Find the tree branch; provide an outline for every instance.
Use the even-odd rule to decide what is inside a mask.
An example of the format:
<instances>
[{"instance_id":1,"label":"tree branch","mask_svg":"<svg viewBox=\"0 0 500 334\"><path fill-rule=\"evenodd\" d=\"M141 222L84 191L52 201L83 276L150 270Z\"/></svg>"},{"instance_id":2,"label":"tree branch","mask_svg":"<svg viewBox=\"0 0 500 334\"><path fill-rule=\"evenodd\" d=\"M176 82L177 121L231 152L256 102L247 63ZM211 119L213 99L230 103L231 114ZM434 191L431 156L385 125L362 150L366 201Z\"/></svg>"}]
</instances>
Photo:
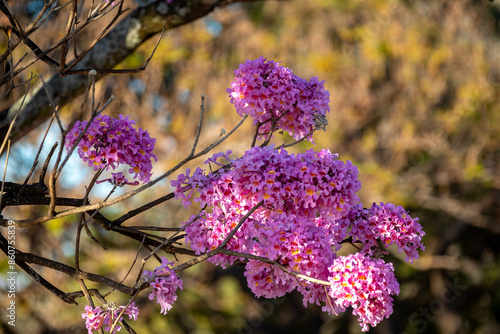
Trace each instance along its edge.
<instances>
[{"instance_id":1,"label":"tree branch","mask_svg":"<svg viewBox=\"0 0 500 334\"><path fill-rule=\"evenodd\" d=\"M75 66L73 70L90 69L112 69L138 48L142 44L150 38L165 29L171 29L189 23L210 13L216 8L239 2L251 2L257 0L205 0L175 1L171 4L167 4L164 0L159 0L143 7L139 7L133 10L93 47L91 51ZM14 143L28 132L52 116L52 109L47 95L39 87L34 89L20 110L18 118L13 130L12 139ZM67 75L55 74L46 81L47 90L51 95L55 104L60 108L84 91L87 83L87 75ZM8 111L0 113L0 122L5 121L10 122L19 108L20 100L12 105ZM0 143L5 134L3 128L0 134ZM99 75L96 79L100 79L104 75Z\"/></svg>"}]
</instances>

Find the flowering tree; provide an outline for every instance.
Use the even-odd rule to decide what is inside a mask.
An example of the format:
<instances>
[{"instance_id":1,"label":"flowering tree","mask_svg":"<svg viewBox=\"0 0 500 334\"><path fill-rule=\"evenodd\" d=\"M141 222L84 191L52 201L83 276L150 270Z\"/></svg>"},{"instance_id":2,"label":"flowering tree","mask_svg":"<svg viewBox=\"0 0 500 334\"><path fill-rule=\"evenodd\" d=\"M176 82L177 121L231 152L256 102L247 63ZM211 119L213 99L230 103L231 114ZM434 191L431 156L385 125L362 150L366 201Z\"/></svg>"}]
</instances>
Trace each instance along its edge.
<instances>
[{"instance_id":1,"label":"flowering tree","mask_svg":"<svg viewBox=\"0 0 500 334\"><path fill-rule=\"evenodd\" d=\"M120 330L119 322L132 331L123 320L124 315L137 320L139 310L133 300L144 290L150 290L149 298L160 304L162 313L166 314L172 307L183 284L178 274L187 268L205 260L226 268L237 260L246 263L246 277L250 288L256 296L275 298L297 289L303 296L303 304L320 304L325 312L336 314L351 306L364 331L392 314L392 296L399 294L399 286L394 275L392 263L383 262L384 248L394 243L410 263L417 258L419 249L423 250L421 226L402 207L383 203L364 208L356 194L361 187L357 169L350 161L344 162L327 150L309 151L295 155L287 152L286 148L304 140L312 141L313 132L326 126L325 115L329 110L329 94L317 78L301 79L280 64L262 57L252 61L247 61L235 72L236 78L227 92L239 115L252 118L256 129L250 148L240 158L232 156L232 151L217 153L206 161L211 167L209 172L198 167L192 174L189 169L170 184L176 189L162 200L182 199L184 206L191 206L195 201L201 210L179 226L175 233L160 243L121 225L131 214L109 221L98 210L147 189L191 160L212 150L234 131L195 155L197 137L192 152L181 164L150 182L155 142L148 132L136 127L128 117L121 116L117 119L94 112L89 120L72 124L65 136L65 146L69 157L76 149L80 158L96 171L80 207L44 217L15 222L19 226L27 226L78 212L86 212L79 221L74 268L59 269L61 264L16 251L16 259L33 262L74 274L79 272L78 246L81 232L92 219L108 229L121 232L154 247L144 260L135 284L130 287L94 274L80 272L76 279L82 287L81 292L63 293L46 282L42 284L67 302L73 303L76 298L85 296L88 302L83 315L89 332L103 328L110 333ZM88 201L89 192L96 183L110 182L115 188L127 185L137 186L141 180L145 185L127 194L91 206ZM85 280L95 281L131 295L129 304L117 307L96 290L86 289ZM170 254L183 253L192 254L194 259L178 264L162 256L160 265L153 271L144 270L144 263L162 250ZM287 131L296 141L278 146L269 141L282 131ZM121 172L111 173L111 177L102 178L105 171L114 169L126 164L133 183ZM182 231L187 248L172 246ZM355 253L339 256L338 251L345 245ZM52 197L50 202L64 201L70 200ZM101 306L95 306L95 298L100 301Z\"/></svg>"},{"instance_id":2,"label":"flowering tree","mask_svg":"<svg viewBox=\"0 0 500 334\"><path fill-rule=\"evenodd\" d=\"M3 181L2 209L7 206L41 204L48 205L48 214L18 221L2 216L1 225L26 228L71 215L78 215L73 266L21 250L7 238L0 234L0 247L5 254L37 282L66 303L73 304L80 298L87 299L82 316L89 333L98 330L113 333L122 329L134 332L124 319L137 320L140 316L135 300L141 293L160 304L160 313L165 314L174 307L178 290L183 288L182 271L206 260L224 268L237 262L245 264L245 275L250 289L257 297L278 298L296 289L303 297L303 305L318 304L327 313L336 315L351 307L364 332L392 314L393 296L400 292L392 264L384 261L387 247L394 244L410 263L419 257L424 233L416 218L412 218L402 207L385 203L363 205L357 195L361 187L356 166L327 150L310 150L296 155L288 152L288 148L302 141L313 141L314 131L327 128L326 115L330 110L330 94L318 78L302 79L279 63L261 57L241 64L227 92L229 100L243 119L234 129L203 149L197 151L204 113L203 102L191 152L176 166L151 180L154 164L159 159L154 152L156 141L149 132L137 127L129 116L112 117L105 114L109 104L95 105L92 95L92 109L87 120L78 121L76 117L66 125L62 123L55 105L65 101L52 94L54 85L61 85L60 78L53 79L43 86L61 133L62 143L47 185L45 181L48 164L56 150L54 145L40 176L40 183L15 184ZM110 278L83 270L80 245L83 230L95 243L100 244L89 228L89 222L96 222L104 229L137 240L149 253L141 262L134 284L128 286ZM208 169L187 170L171 182L173 192L111 220L99 211L145 191L182 168L190 161L212 152L248 118L252 118L255 133L246 152L217 152L205 161ZM185 207L195 207L199 211L175 228L163 230L172 234L167 237L153 236L143 230L123 225L129 219L161 203L179 198ZM57 181L69 158L76 153L95 173L82 198L66 198L57 195ZM43 278L30 264L40 265L72 276L81 288L77 291L65 292ZM87 94L92 90L98 77L107 71L99 70L67 67L62 59L61 75L86 74ZM131 297L126 305L117 306L112 295L86 287L90 281ZM104 201L91 204L91 192L98 183L109 182L113 188ZM113 197L116 187L137 187L121 196ZM154 258L159 262L153 271L144 270L145 264ZM173 261L177 253L193 257L187 261ZM295 141L286 144L280 137L286 131ZM80 68L86 61L83 56L77 62ZM100 9L111 8L109 2ZM131 268L137 265L131 258Z\"/></svg>"}]
</instances>

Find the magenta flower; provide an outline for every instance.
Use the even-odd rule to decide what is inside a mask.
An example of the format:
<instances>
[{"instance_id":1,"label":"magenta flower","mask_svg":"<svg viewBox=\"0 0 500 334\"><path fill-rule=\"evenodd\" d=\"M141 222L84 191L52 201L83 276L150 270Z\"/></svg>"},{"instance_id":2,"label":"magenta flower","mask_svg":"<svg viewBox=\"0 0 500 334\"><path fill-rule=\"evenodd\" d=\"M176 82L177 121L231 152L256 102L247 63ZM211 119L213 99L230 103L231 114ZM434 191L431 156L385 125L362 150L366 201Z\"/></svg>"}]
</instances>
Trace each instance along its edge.
<instances>
[{"instance_id":1,"label":"magenta flower","mask_svg":"<svg viewBox=\"0 0 500 334\"><path fill-rule=\"evenodd\" d=\"M156 298L157 303L159 303L161 307L160 313L166 314L172 307L172 305L177 299L176 292L178 288L183 289L183 284L182 280L178 278L176 272L169 267L175 263L173 261L169 262L166 258L162 258L162 264L153 271L152 272L145 270L142 276L152 283L149 285L154 289L149 296L150 301Z\"/></svg>"},{"instance_id":2,"label":"magenta flower","mask_svg":"<svg viewBox=\"0 0 500 334\"><path fill-rule=\"evenodd\" d=\"M278 263L289 271L332 284L330 288L303 278L298 278L284 272L274 265L253 260L247 262L245 274L249 287L257 297L276 298L296 289L303 295L303 303L322 305L328 312L337 314L352 305L355 314L359 316L364 330L375 325L392 312L392 295L400 292L392 271L392 265L387 265L382 260L370 259L380 254L377 239L388 245L395 243L411 260L418 257L418 249L424 249L420 238L425 234L416 219L412 219L403 208L388 204L374 205L367 209L363 209L356 194L361 185L357 178L358 170L349 162L343 162L327 150L316 152L311 150L297 155L289 154L284 150L278 150L272 147L255 147L248 151L239 159L230 158L230 152L216 154L205 162L219 166L218 171L207 173L199 167L193 174L189 171L172 182L177 198L182 198L186 206L191 198L202 207L207 206L203 215L185 227L186 240L198 255L217 248L251 208L261 201L265 204L246 219L226 245L229 250L265 257ZM350 236L354 242L363 242L363 249L356 255L339 258L337 252ZM223 267L245 258L218 254L208 260ZM337 283L338 268L344 264L358 279Z\"/></svg>"},{"instance_id":3,"label":"magenta flower","mask_svg":"<svg viewBox=\"0 0 500 334\"><path fill-rule=\"evenodd\" d=\"M338 233L334 236L328 229L334 224L331 219L345 216L359 200L356 194L360 187L360 183L357 179L357 169L349 162L337 161L337 156L325 150L319 152L309 151L303 154L291 155L284 150L278 150L272 147L255 147L245 153L243 157L237 160L230 160L228 151L224 156L231 164L214 173L205 174L202 169L197 169L192 176L189 171L184 175L180 175L176 181L171 181L177 198L182 198L185 204L190 204L189 200L194 194L195 187L200 195L193 199L202 207L206 205L210 208L203 217L186 227L186 240L197 254L216 249L248 211L260 201L264 202L263 207L252 214L244 223L229 242L226 248L240 252L252 251L257 254L256 247L265 243L261 240L273 240L278 236L269 234L295 230L303 224L305 229L317 228L318 221L325 224L317 233L340 242ZM232 264L235 257L220 254L210 258L211 262L224 266ZM269 258L274 259L285 255L278 252L272 255L266 254ZM207 162L214 163L220 154L208 159Z\"/></svg>"},{"instance_id":4,"label":"magenta flower","mask_svg":"<svg viewBox=\"0 0 500 334\"><path fill-rule=\"evenodd\" d=\"M250 289L257 297L276 298L296 289L303 297L303 304L319 304L327 312L337 314L350 306L358 317L363 331L377 324L392 313L392 295L399 294L399 287L393 272L393 266L380 259L379 241L386 246L396 244L410 262L418 258L418 250L425 250L421 238L425 235L417 219L412 219L402 207L391 204L373 204L371 208L363 208L357 195L361 185L358 179L358 170L350 161L344 162L328 150L310 151L296 155L270 147L253 147L239 159L230 157L231 151L215 154L204 163L212 165L209 173L198 167L193 173L189 169L172 182L176 199L181 199L186 207L196 201L202 209L201 215L193 216L184 224L186 235L185 240L198 255L217 249L231 233L225 248L234 252L245 253L271 260L262 262L248 256L217 254L209 258L212 263L225 267L239 260L247 260L245 275ZM317 78L312 78L309 82L297 77L288 69L262 57L256 60L244 62L236 72L236 78L228 91L238 114L251 116L259 127L259 135L265 136L271 135L271 123L298 139L324 124L324 116L329 110L329 95ZM166 291L162 304L162 310L171 308L171 288L159 281L155 286L156 291ZM357 247L361 242L360 253L340 257L337 253L344 243ZM262 205L245 219L245 215L258 204Z\"/></svg>"},{"instance_id":5,"label":"magenta flower","mask_svg":"<svg viewBox=\"0 0 500 334\"><path fill-rule=\"evenodd\" d=\"M353 308L353 314L358 315L362 331L368 331L368 325L375 326L381 321L391 315L393 310L392 306L393 298L390 296L399 294L399 285L394 275L394 269L392 263L386 263L380 259L376 260L359 253L348 255L337 258L329 268L330 274L329 280L332 284L329 290L329 296L334 299L329 303L333 303L338 308L333 310L328 302L323 309L330 313L337 313L338 309L344 310L350 306Z\"/></svg>"},{"instance_id":6,"label":"magenta flower","mask_svg":"<svg viewBox=\"0 0 500 334\"><path fill-rule=\"evenodd\" d=\"M379 248L377 240L380 240L386 247L392 244L396 244L398 248L399 252L405 252L406 256L405 260L411 263L419 257L418 249L425 250L422 239L425 234L421 226L418 222L418 218L413 219L409 215L401 206L396 206L390 203L380 203L380 205L373 203L372 207L365 209L359 204L353 208L341 223L346 226L351 226L351 233L354 241L359 241L363 243L363 251L368 254L373 255Z\"/></svg>"},{"instance_id":7,"label":"magenta flower","mask_svg":"<svg viewBox=\"0 0 500 334\"><path fill-rule=\"evenodd\" d=\"M152 166L151 159L157 161L157 157L152 153L155 145L156 139L150 137L148 132L141 129L136 130L133 126L135 122L120 114L117 119L104 115L100 115L91 123L82 139L78 144L78 153L81 159L96 170L112 168L114 170L120 165L124 164L130 166L129 173L144 183L149 182L151 175ZM69 151L87 125L87 121L77 121L66 137L65 147ZM110 179L105 179L111 183L120 184L119 179L124 178L122 173L117 173ZM127 181L126 184L134 184Z\"/></svg>"},{"instance_id":8,"label":"magenta flower","mask_svg":"<svg viewBox=\"0 0 500 334\"><path fill-rule=\"evenodd\" d=\"M326 149L316 153L312 150L296 156L283 149L279 150L272 147L255 147L245 153L244 157L233 161L229 169L207 174L201 169L197 169L192 176L182 174L176 180L171 182L172 186L176 187L176 197L184 199L185 203L189 205L188 198L192 196L192 189L198 187L199 197L194 199L201 205L218 206L224 213L241 211L242 207L254 205L263 200L266 206L276 211L303 216L313 217L324 214L336 217L343 217L348 213L351 207L360 200L356 194L362 184L357 180L358 170L350 161L344 162L337 159L338 155L332 154ZM213 157L206 162L214 162ZM189 194L185 193L189 188Z\"/></svg>"},{"instance_id":9,"label":"magenta flower","mask_svg":"<svg viewBox=\"0 0 500 334\"><path fill-rule=\"evenodd\" d=\"M271 128L271 120L277 121L275 131L280 130L286 131L295 139L300 139L316 128L323 128L326 124L325 114L330 111L329 104L329 92L325 90L323 81L318 81L318 77L312 77L310 81L298 77L289 69L280 65L276 62L261 57L255 60L248 60L235 71L236 77L227 91L230 95L230 100L234 105L238 114L242 116L249 115L254 120L254 124L261 124L260 133L267 135ZM312 135L307 138L312 142Z\"/></svg>"},{"instance_id":10,"label":"magenta flower","mask_svg":"<svg viewBox=\"0 0 500 334\"><path fill-rule=\"evenodd\" d=\"M86 312L82 314L82 319L85 319L86 323L86 327L88 330L88 334L92 334L92 330L99 330L102 326L104 321L105 313L102 309L101 307L91 308L93 307L88 305L84 307Z\"/></svg>"},{"instance_id":11,"label":"magenta flower","mask_svg":"<svg viewBox=\"0 0 500 334\"><path fill-rule=\"evenodd\" d=\"M86 320L86 328L88 329L88 333L91 334L93 330L99 330L104 324L106 332L110 330L112 325L125 307L126 306L120 306L116 308L113 303L109 303L111 304L101 307L92 308L92 306L86 305L85 308L86 312L82 314L82 318ZM122 314L129 315L129 319L137 320L139 310L133 301ZM121 330L121 325L116 325L112 333L114 333ZM123 320L123 316L121 316L119 322Z\"/></svg>"}]
</instances>

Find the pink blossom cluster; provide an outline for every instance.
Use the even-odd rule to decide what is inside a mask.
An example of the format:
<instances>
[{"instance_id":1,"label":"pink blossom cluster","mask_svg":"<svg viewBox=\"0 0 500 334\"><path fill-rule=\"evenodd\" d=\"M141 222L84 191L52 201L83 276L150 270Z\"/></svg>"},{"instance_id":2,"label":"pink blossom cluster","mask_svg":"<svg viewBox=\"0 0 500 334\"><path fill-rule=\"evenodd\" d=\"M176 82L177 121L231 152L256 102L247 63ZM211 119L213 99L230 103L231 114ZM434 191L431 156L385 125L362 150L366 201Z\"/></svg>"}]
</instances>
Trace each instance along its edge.
<instances>
[{"instance_id":1,"label":"pink blossom cluster","mask_svg":"<svg viewBox=\"0 0 500 334\"><path fill-rule=\"evenodd\" d=\"M418 222L418 218L413 219L403 207L389 203L373 204L370 208L363 208L362 205L356 205L342 221L343 225L350 227L353 241L358 241L363 243L363 251L372 256L379 248L377 241L381 241L386 247L393 244L397 245L399 252L405 251L407 261L411 263L419 257L418 250L426 250L421 240L425 233Z\"/></svg>"},{"instance_id":2,"label":"pink blossom cluster","mask_svg":"<svg viewBox=\"0 0 500 334\"><path fill-rule=\"evenodd\" d=\"M267 147L255 147L246 152L242 158L233 160L229 157L231 150L223 154L219 153L208 159L206 163L214 163L217 158L224 157L230 162L229 169L222 165L222 169L214 173L204 174L203 170L199 167L191 177L189 170L170 183L176 188L176 196L183 199L186 205L191 204L188 200L194 192L183 193L186 187L198 187L199 197L194 199L201 206L207 205L218 206L225 214L242 208L247 210L260 201L264 201L265 206L279 213L283 212L308 217L315 217L319 215L330 215L336 217L343 217L354 204L358 203L359 199L356 193L362 186L357 179L358 170L350 161L344 162L337 159L338 155L326 150L315 152L311 150L301 154L290 154L284 149L279 150L272 146Z\"/></svg>"},{"instance_id":3,"label":"pink blossom cluster","mask_svg":"<svg viewBox=\"0 0 500 334\"><path fill-rule=\"evenodd\" d=\"M176 289L183 289L183 281L177 277L176 272L171 267L175 261L169 262L166 258L162 258L162 264L153 271L149 271L145 270L143 273L143 277L147 279L150 283L150 285L153 289L149 296L150 301L156 298L157 303L159 303L161 307L160 313L166 314L172 307L172 304L177 300Z\"/></svg>"},{"instance_id":4,"label":"pink blossom cluster","mask_svg":"<svg viewBox=\"0 0 500 334\"><path fill-rule=\"evenodd\" d=\"M324 305L332 314L344 311L347 306L352 306L355 314L359 316L363 331L367 329L366 324L374 325L392 312L391 295L399 292L391 266L376 258L379 240L386 246L394 243L407 254L409 262L418 257L418 249L424 249L422 242L423 231L417 219L412 219L404 209L390 204L375 204L370 208L364 210L356 193L360 188L357 168L349 162L343 162L327 150L316 152L312 150L296 155L270 147L253 147L238 159L230 158L231 151L216 154L205 161L220 168L210 173L199 168L192 174L189 170L170 183L176 188L175 194L187 207L193 201L206 208L202 216L185 225L186 240L198 255L217 248L238 224L243 222L224 248L237 252L267 258L281 266L250 259L247 264L245 274L249 286L256 296L276 298L296 289L303 295L304 305L311 304ZM346 300L334 278L338 270L338 263L354 263L368 279L351 287L357 290L356 301L352 299ZM363 245L359 256L340 256L336 253L349 238ZM224 267L238 260L245 260L244 256L218 254L208 259L213 263ZM282 269L329 283L330 287L287 273ZM245 214L261 201L262 206L243 221ZM379 300L390 304L383 307L379 306ZM366 300L360 303L364 295Z\"/></svg>"},{"instance_id":5,"label":"pink blossom cluster","mask_svg":"<svg viewBox=\"0 0 500 334\"><path fill-rule=\"evenodd\" d=\"M330 305L328 302L324 308L327 312L338 314L338 310L343 311L350 306L353 308L353 314L358 316L363 331L368 331L368 325L375 326L385 318L388 318L393 311L392 306L393 298L390 296L399 294L399 285L395 277L392 263L386 263L380 259L374 259L361 253L356 253L335 259L329 269L330 275L328 279L332 284L328 294L333 300Z\"/></svg>"},{"instance_id":6,"label":"pink blossom cluster","mask_svg":"<svg viewBox=\"0 0 500 334\"><path fill-rule=\"evenodd\" d=\"M292 271L307 276L326 280L329 274L327 268L336 257L335 251L339 249L339 244L346 234L331 216L327 217L307 218L295 215L277 214L272 213L269 218L259 230L259 242L254 243L250 253L273 260ZM319 302L325 299L312 295L311 286L306 284L307 288L301 283L308 283L295 278L274 265L253 260L247 262L245 275L247 279L249 288L259 297L273 298L280 297L296 288L304 295L304 304ZM324 290L320 291L324 295Z\"/></svg>"},{"instance_id":7,"label":"pink blossom cluster","mask_svg":"<svg viewBox=\"0 0 500 334\"><path fill-rule=\"evenodd\" d=\"M216 254L208 259L213 263L225 267L239 260L247 261L245 273L249 287L257 297L276 298L296 289L303 297L303 303L321 305L326 312L338 314L351 306L364 332L392 314L392 295L399 294L399 286L394 275L393 265L384 262L379 256L385 253L379 247L395 244L400 252L405 252L407 261L412 262L419 257L418 250L425 250L421 239L425 234L417 219L412 218L402 207L381 202L364 209L357 194L361 187L356 166L349 161L342 161L328 150L310 151L296 155L272 146L250 148L241 158L231 158L231 151L215 154L204 163L210 164L210 173L198 167L192 174L190 169L171 182L176 198L181 199L186 207L196 202L203 211L184 223L185 239L197 255L215 250L227 239L225 246L232 254ZM250 115L259 127L259 135L266 136L279 129L287 131L296 139L306 136L314 129L324 125L323 118L329 110L329 94L315 77L309 81L296 77L289 69L262 57L242 64L236 72L236 79L228 91L239 115ZM134 122L120 115L118 119L100 115L89 127L78 146L79 156L96 170L113 168L123 163L130 166L129 172L143 182L149 181L151 174L151 158L157 159L152 152L155 142L146 131L133 129ZM148 298L161 304L161 313L166 314L177 299L177 290L183 288L183 283L172 268L173 263L162 257L162 263L153 271L144 271L143 276L153 289ZM115 310L87 307L84 315L89 331L110 323L110 318L118 316ZM66 145L69 150L88 123L78 121L67 137ZM130 183L120 171L104 181L119 186ZM350 244L359 249L359 253L343 256L337 254L343 244ZM138 310L133 303L125 313L135 320Z\"/></svg>"},{"instance_id":8,"label":"pink blossom cluster","mask_svg":"<svg viewBox=\"0 0 500 334\"><path fill-rule=\"evenodd\" d=\"M118 316L126 306L113 307L112 303L108 306L104 307L93 307L88 305L84 307L86 312L82 314L82 318L86 320L86 328L88 329L88 333L91 334L93 330L99 330L103 326L105 326L105 330L108 331L110 330L112 325L116 320ZM139 309L135 306L135 302L132 302L126 309L123 314L128 315L130 319L137 320ZM121 326L117 324L112 332L114 333L121 330ZM118 323L122 321L123 316L120 318Z\"/></svg>"},{"instance_id":9,"label":"pink blossom cluster","mask_svg":"<svg viewBox=\"0 0 500 334\"><path fill-rule=\"evenodd\" d=\"M148 132L138 128L137 131L134 127L135 122L127 117L120 115L116 119L106 115L100 115L95 118L78 144L78 153L81 159L96 170L112 168L114 171L120 164L129 165L129 173L145 183L150 181L152 167L151 158L157 161L157 157L152 153L155 145L156 139L150 137ZM81 132L83 132L88 123L87 121L77 121L66 137L65 145L68 152L77 140ZM131 184L123 176L123 174L118 173L108 181L117 184Z\"/></svg>"},{"instance_id":10,"label":"pink blossom cluster","mask_svg":"<svg viewBox=\"0 0 500 334\"><path fill-rule=\"evenodd\" d=\"M253 119L254 123L260 125L259 133L267 134L272 130L283 130L287 132L297 140L307 135L316 128L324 128L324 117L330 111L329 104L329 92L324 89L324 81L319 81L317 77L313 77L308 81L293 74L289 68L284 67L273 61L261 57L254 60L248 60L239 66L235 73L236 77L227 91L230 95L230 100L235 106L237 113L241 116L248 115ZM274 129L272 129L272 122L276 122ZM307 138L312 141L312 135Z\"/></svg>"},{"instance_id":11,"label":"pink blossom cluster","mask_svg":"<svg viewBox=\"0 0 500 334\"><path fill-rule=\"evenodd\" d=\"M289 222L285 227L293 228L305 221L307 225L315 224L315 218L319 216L341 217L349 212L350 208L359 201L356 193L360 188L360 183L357 179L358 170L351 163L338 160L336 155L324 150L317 153L311 150L299 155L290 154L284 149L280 150L272 147L255 147L245 153L243 157L237 160L230 160L230 151L223 155L219 153L206 161L214 163L217 158L224 156L230 163L230 167L223 167L217 172L205 174L199 167L191 176L189 170L170 183L176 188L176 198L182 198L185 205L189 205L195 186L200 196L193 199L202 207L209 206L212 210L206 212L204 217L186 227L186 241L191 242L191 246L198 254L217 248L228 234L254 205L263 201L263 208L253 213L236 233L236 237L229 241L228 248L240 252L247 252L262 243L256 240L257 236L267 239L271 236L262 234L268 228L275 228L286 215L291 217L296 223ZM210 260L224 266L233 262L235 258L224 255L217 255Z\"/></svg>"}]
</instances>

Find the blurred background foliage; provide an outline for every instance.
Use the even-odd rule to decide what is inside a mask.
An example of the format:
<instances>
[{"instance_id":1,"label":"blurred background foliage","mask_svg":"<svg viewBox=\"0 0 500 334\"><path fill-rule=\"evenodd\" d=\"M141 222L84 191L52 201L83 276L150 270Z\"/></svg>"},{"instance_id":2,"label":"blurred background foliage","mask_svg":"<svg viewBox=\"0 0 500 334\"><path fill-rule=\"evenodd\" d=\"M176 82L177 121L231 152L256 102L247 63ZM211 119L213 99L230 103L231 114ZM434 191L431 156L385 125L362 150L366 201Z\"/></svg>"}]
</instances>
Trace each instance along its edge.
<instances>
[{"instance_id":1,"label":"blurred background foliage","mask_svg":"<svg viewBox=\"0 0 500 334\"><path fill-rule=\"evenodd\" d=\"M393 315L369 332L376 333L500 333L500 99L500 2L480 0L407 1L389 0L308 0L231 5L191 24L166 32L149 67L143 73L107 77L97 84L96 99L103 102L111 95L117 97L107 113L129 115L158 139L156 153L160 160L155 167L157 176L180 161L190 150L203 93L206 113L202 145L213 141L222 129L230 130L239 120L225 92L239 63L262 56L281 62L303 78L318 76L332 95L328 131L315 134L316 145L300 144L290 151L327 148L358 165L362 185L360 196L366 207L374 202L392 202L403 206L418 217L427 234L424 240L427 249L413 265L406 264L396 251L386 258L394 262L402 293L395 299ZM141 310L139 321L132 324L138 333L358 333L361 329L349 311L338 316L325 316L318 307L303 308L300 296L292 294L277 300L257 299L250 294L239 266L224 271L204 263L181 273L185 287L173 309L165 316L159 314L159 306L148 301L144 293L137 303ZM22 306L18 311L20 333L86 333L80 314L84 305L68 307L26 278L20 282ZM111 249L107 252L87 239L82 247L85 270L108 275L118 280L124 277L135 256L138 244L92 227L98 238ZM20 248L72 263L75 217L69 217L20 232ZM127 222L131 225L177 226L191 214L178 203L167 203ZM38 142L40 133L33 133L13 147L13 161L21 181L33 162L20 152ZM167 181L153 191L103 212L111 218L172 190ZM248 121L219 151L230 149L239 156L251 145L252 126ZM156 41L152 40L121 64L120 68L139 67L149 56ZM75 282L60 274L37 268L50 281L67 291L79 290ZM40 38L41 34L57 35L63 25L54 24L37 33L40 44L49 43ZM83 185L66 187L64 195L82 196ZM10 211L13 216L34 216L40 208L22 211ZM62 108L67 120L80 101ZM99 27L94 26L85 33L92 37ZM124 303L126 297L115 293L115 298ZM3 331L11 331L2 318Z\"/></svg>"}]
</instances>

